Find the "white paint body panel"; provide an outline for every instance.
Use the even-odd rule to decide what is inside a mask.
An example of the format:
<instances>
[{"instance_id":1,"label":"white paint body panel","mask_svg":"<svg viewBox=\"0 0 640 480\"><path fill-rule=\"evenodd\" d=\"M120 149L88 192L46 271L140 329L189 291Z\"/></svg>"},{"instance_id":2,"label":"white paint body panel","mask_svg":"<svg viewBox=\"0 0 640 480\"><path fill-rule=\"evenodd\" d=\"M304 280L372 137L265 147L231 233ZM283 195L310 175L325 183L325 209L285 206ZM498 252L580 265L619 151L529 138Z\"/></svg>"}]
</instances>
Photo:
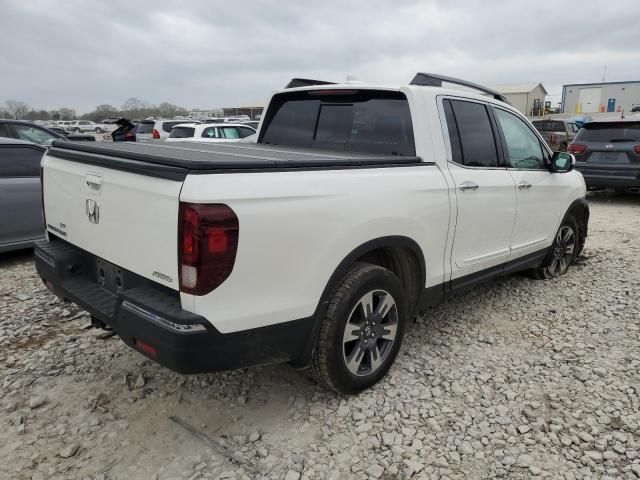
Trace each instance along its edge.
<instances>
[{"instance_id":1,"label":"white paint body panel","mask_svg":"<svg viewBox=\"0 0 640 480\"><path fill-rule=\"evenodd\" d=\"M45 212L47 224L66 232L65 240L106 260L171 288L178 289L177 238L178 199L182 183L65 160L45 155L43 161L44 174ZM99 210L99 223L95 224L89 221L86 210L87 199L96 200ZM162 280L152 275L154 271L170 276L173 282ZM99 193L97 187L89 188L87 181L100 184ZM47 227L54 235L61 235Z\"/></svg>"}]
</instances>

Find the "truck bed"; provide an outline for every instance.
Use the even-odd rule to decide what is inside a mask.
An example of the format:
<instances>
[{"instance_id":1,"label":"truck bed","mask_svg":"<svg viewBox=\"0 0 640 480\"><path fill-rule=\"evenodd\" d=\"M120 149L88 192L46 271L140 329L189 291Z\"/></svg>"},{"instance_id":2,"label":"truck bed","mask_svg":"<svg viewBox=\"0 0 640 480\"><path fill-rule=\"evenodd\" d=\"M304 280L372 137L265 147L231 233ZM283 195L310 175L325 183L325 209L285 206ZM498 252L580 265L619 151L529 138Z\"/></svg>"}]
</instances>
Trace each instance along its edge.
<instances>
[{"instance_id":1,"label":"truck bed","mask_svg":"<svg viewBox=\"0 0 640 480\"><path fill-rule=\"evenodd\" d=\"M184 180L187 174L231 173L236 172L311 169L368 168L422 164L421 157L410 157L364 154L349 152L320 151L311 149L247 143L193 143L185 142L168 144L164 142L150 143L119 143L89 144L55 141L47 155L54 157L152 176L174 180Z\"/></svg>"}]
</instances>

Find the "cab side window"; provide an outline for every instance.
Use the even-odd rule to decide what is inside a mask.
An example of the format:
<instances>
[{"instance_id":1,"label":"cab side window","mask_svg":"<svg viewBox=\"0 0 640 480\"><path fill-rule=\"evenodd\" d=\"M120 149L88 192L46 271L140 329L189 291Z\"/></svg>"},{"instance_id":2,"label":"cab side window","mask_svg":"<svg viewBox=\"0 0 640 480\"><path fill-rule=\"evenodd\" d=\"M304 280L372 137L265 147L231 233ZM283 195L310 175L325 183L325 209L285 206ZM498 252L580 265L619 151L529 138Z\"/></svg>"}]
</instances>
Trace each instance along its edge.
<instances>
[{"instance_id":1,"label":"cab side window","mask_svg":"<svg viewBox=\"0 0 640 480\"><path fill-rule=\"evenodd\" d=\"M473 167L489 168L498 166L498 155L495 140L487 107L481 103L458 100L445 100L443 104L449 133L452 152L452 160L456 163L466 166Z\"/></svg>"},{"instance_id":2,"label":"cab side window","mask_svg":"<svg viewBox=\"0 0 640 480\"><path fill-rule=\"evenodd\" d=\"M506 160L509 167L521 169L545 169L544 154L542 147L538 138L532 131L527 124L515 115L499 108L494 109L496 119L504 139Z\"/></svg>"}]
</instances>

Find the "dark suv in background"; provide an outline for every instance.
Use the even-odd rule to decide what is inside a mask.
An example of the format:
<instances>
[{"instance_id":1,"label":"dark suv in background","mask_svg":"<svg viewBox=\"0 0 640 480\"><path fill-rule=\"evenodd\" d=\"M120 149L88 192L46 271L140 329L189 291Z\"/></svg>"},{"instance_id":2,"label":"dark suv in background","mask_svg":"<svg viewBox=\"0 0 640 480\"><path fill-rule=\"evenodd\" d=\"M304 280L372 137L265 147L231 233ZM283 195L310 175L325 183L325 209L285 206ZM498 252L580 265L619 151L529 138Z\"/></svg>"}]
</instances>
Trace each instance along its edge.
<instances>
[{"instance_id":1,"label":"dark suv in background","mask_svg":"<svg viewBox=\"0 0 640 480\"><path fill-rule=\"evenodd\" d=\"M576 169L580 171L584 177L587 187L591 189L602 188L613 188L619 191L628 191L640 193L640 120L623 120L593 121L585 124L568 148L568 152L575 155L576 161Z\"/></svg>"}]
</instances>

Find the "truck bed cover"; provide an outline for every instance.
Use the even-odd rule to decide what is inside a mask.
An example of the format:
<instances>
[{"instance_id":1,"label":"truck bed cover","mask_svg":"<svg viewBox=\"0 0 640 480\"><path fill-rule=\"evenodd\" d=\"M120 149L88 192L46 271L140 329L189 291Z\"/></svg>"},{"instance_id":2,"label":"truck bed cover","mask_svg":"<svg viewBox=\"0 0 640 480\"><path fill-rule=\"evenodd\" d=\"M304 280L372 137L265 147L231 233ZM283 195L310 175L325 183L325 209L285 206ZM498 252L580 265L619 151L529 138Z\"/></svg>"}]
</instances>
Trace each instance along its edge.
<instances>
[{"instance_id":1,"label":"truck bed cover","mask_svg":"<svg viewBox=\"0 0 640 480\"><path fill-rule=\"evenodd\" d=\"M115 143L91 144L55 141L47 154L59 158L173 180L183 180L187 174L229 173L235 172L310 169L369 168L423 164L421 157L410 157L366 154L347 152L322 151L303 148L247 143L167 143L163 142L151 143Z\"/></svg>"}]
</instances>

